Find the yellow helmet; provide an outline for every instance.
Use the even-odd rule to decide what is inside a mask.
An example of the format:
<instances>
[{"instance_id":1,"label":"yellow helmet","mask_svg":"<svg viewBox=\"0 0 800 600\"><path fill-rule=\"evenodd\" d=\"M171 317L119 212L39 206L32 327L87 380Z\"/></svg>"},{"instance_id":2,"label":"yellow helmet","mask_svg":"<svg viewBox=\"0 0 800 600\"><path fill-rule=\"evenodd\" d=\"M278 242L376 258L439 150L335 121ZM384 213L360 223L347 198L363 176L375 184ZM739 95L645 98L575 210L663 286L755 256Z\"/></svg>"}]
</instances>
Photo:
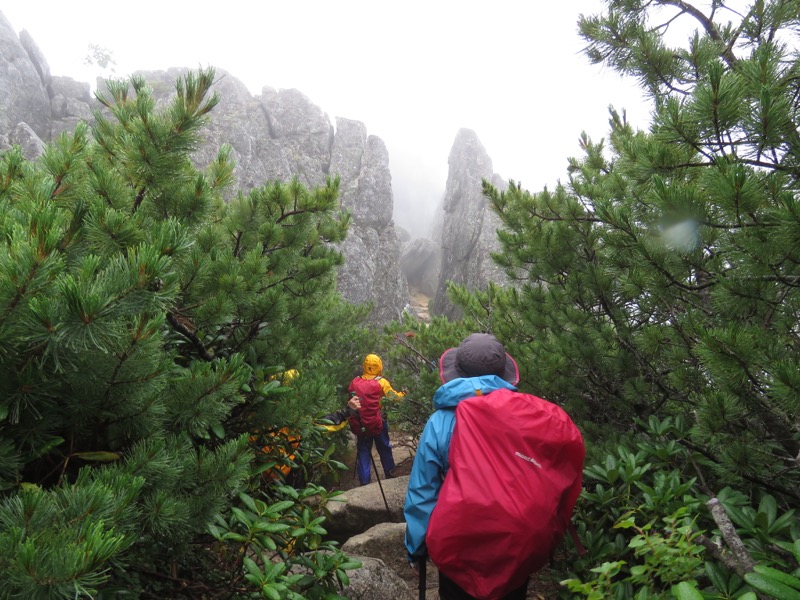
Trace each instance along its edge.
<instances>
[{"instance_id":1,"label":"yellow helmet","mask_svg":"<svg viewBox=\"0 0 800 600\"><path fill-rule=\"evenodd\" d=\"M382 360L377 354L368 354L364 359L362 366L364 374L372 376L380 376L382 373Z\"/></svg>"}]
</instances>

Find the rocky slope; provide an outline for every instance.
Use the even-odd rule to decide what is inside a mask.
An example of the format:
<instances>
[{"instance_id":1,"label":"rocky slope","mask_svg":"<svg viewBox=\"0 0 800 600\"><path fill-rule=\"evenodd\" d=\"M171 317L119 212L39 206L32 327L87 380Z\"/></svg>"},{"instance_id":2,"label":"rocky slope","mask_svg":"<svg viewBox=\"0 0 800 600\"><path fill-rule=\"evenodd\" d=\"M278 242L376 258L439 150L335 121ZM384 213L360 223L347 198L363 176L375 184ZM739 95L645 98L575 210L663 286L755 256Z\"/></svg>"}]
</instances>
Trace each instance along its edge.
<instances>
[{"instance_id":1,"label":"rocky slope","mask_svg":"<svg viewBox=\"0 0 800 600\"><path fill-rule=\"evenodd\" d=\"M431 314L458 317L445 292L448 281L455 281L475 290L490 281L505 283L505 276L490 260L490 253L498 249L495 231L498 224L481 193L481 180L485 178L502 187L503 181L493 172L491 160L473 130L459 130L449 157L449 170L445 194L435 218L434 239L411 239L393 224L394 203L388 150L381 139L368 133L365 123L338 117L333 124L327 115L299 90L277 90L266 86L255 96L233 75L218 69L215 87L222 97L205 132L205 142L194 155L199 167L209 163L222 143L231 144L236 165L236 188L246 191L269 180L297 177L307 186L318 186L334 174L341 178L341 202L353 216L350 235L340 248L346 258L337 283L344 297L355 303L370 302L375 306L370 318L376 325L400 318L405 310L414 312L412 298L421 295L432 298ZM0 12L0 150L18 143L29 159L40 155L45 144L82 121L90 121L97 106L88 83L51 75L47 61L25 30L18 35ZM164 103L174 90L175 81L189 69L141 72L159 100Z\"/></svg>"},{"instance_id":2,"label":"rocky slope","mask_svg":"<svg viewBox=\"0 0 800 600\"><path fill-rule=\"evenodd\" d=\"M217 71L216 89L222 98L205 133L205 143L196 151L195 158L200 167L207 165L223 143L231 144L236 165L236 188L246 191L270 179L286 180L295 176L308 186L319 186L330 176L338 175L341 179L341 204L352 212L353 225L347 240L340 246L346 260L339 277L338 286L344 297L353 302L373 302L374 308L369 319L379 324L399 318L410 305L407 282L399 267L400 243L392 221L393 200L387 150L382 140L368 134L364 123L338 118L335 128L324 113L298 90L277 90L265 87L260 95L252 96L242 82L229 73ZM52 77L47 63L30 37L24 32L18 36L4 16L0 13L0 150L16 143L23 147L28 158L35 158L42 150L44 143L73 128L79 120L92 121L92 111L99 106L90 94L90 86L65 77ZM189 69L170 69L165 71L141 72L157 99L163 102L173 93L176 80Z\"/></svg>"}]
</instances>

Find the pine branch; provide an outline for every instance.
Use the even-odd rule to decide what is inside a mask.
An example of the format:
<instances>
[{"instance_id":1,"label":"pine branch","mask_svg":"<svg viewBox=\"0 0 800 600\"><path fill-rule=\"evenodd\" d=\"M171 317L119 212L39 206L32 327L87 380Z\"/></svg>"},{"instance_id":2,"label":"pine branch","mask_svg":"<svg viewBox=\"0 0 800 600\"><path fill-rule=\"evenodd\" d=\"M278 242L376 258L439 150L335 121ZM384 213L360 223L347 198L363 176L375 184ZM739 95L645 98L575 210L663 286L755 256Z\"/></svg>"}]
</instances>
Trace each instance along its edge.
<instances>
[{"instance_id":1,"label":"pine branch","mask_svg":"<svg viewBox=\"0 0 800 600\"><path fill-rule=\"evenodd\" d=\"M438 368L435 361L431 361L415 348L403 339L399 333L395 337L395 341L418 356L421 360L433 370L437 370Z\"/></svg>"},{"instance_id":2,"label":"pine branch","mask_svg":"<svg viewBox=\"0 0 800 600\"><path fill-rule=\"evenodd\" d=\"M131 340L127 348L120 354L116 355L117 360L113 371L107 382L103 399L104 404L109 400L113 386L118 383L116 380L124 365L133 354L139 338L134 336ZM139 333L141 333L141 327L142 323L140 323Z\"/></svg>"},{"instance_id":3,"label":"pine branch","mask_svg":"<svg viewBox=\"0 0 800 600\"><path fill-rule=\"evenodd\" d=\"M731 553L729 561L725 561L726 565L731 564L738 575L743 578L745 574L752 572L756 563L750 554L736 531L735 527L728 516L723 506L717 498L713 497L706 503L711 513L712 517L717 525Z\"/></svg>"},{"instance_id":4,"label":"pine branch","mask_svg":"<svg viewBox=\"0 0 800 600\"><path fill-rule=\"evenodd\" d=\"M738 473L737 475L742 479L755 484L759 486L790 498L800 501L800 490L787 488L776 484L774 478L769 480L753 476L746 473ZM722 461L705 447L696 444L685 438L676 440L678 443L695 452L699 453L707 459L718 465L722 465Z\"/></svg>"},{"instance_id":5,"label":"pine branch","mask_svg":"<svg viewBox=\"0 0 800 600\"><path fill-rule=\"evenodd\" d=\"M703 534L700 534L694 539L710 553L713 558L724 565L729 571L734 572L743 577L741 571L741 566L735 555L723 548Z\"/></svg>"},{"instance_id":6,"label":"pine branch","mask_svg":"<svg viewBox=\"0 0 800 600\"><path fill-rule=\"evenodd\" d=\"M242 248L241 244L244 232L240 230L235 233L234 239L234 247L232 251L233 257L239 259Z\"/></svg>"},{"instance_id":7,"label":"pine branch","mask_svg":"<svg viewBox=\"0 0 800 600\"><path fill-rule=\"evenodd\" d=\"M793 490L776 484L774 480L768 481L758 477L753 476L747 473L739 473L739 476L743 479L757 485L794 499L800 501L800 490L796 488Z\"/></svg>"},{"instance_id":8,"label":"pine branch","mask_svg":"<svg viewBox=\"0 0 800 600\"><path fill-rule=\"evenodd\" d=\"M710 37L721 45L723 49L721 55L730 67L734 67L738 61L732 51L732 47L726 45L719 31L713 21L693 5L688 3L683 0L662 0L663 4L671 5L692 16L699 21Z\"/></svg>"},{"instance_id":9,"label":"pine branch","mask_svg":"<svg viewBox=\"0 0 800 600\"><path fill-rule=\"evenodd\" d=\"M263 317L258 319L253 319L247 327L247 331L243 339L242 339L231 349L235 352L239 352L245 345L247 343L255 339L261 330L266 324L267 320ZM241 323L240 326L244 326L247 324ZM238 327L235 329L238 331Z\"/></svg>"},{"instance_id":10,"label":"pine branch","mask_svg":"<svg viewBox=\"0 0 800 600\"><path fill-rule=\"evenodd\" d=\"M206 348L196 334L185 325L179 321L175 313L169 312L167 315L167 319L173 329L188 339L197 350L200 357L208 361L214 361L214 356Z\"/></svg>"},{"instance_id":11,"label":"pine branch","mask_svg":"<svg viewBox=\"0 0 800 600\"><path fill-rule=\"evenodd\" d=\"M28 291L28 287L35 278L41 266L41 262L35 262L28 274L28 275L24 282L20 285L16 286L17 292L11 300L7 302L7 306L5 312L0 317L0 323L4 322L8 316L12 313Z\"/></svg>"},{"instance_id":12,"label":"pine branch","mask_svg":"<svg viewBox=\"0 0 800 600\"><path fill-rule=\"evenodd\" d=\"M137 568L136 571L142 575L150 578L157 579L175 584L179 588L185 593L191 593L195 592L199 593L201 597L206 597L206 594L218 592L201 582L163 574L142 568ZM163 596L158 596L152 595L153 598L163 598Z\"/></svg>"},{"instance_id":13,"label":"pine branch","mask_svg":"<svg viewBox=\"0 0 800 600\"><path fill-rule=\"evenodd\" d=\"M144 198L145 190L145 188L141 188L138 192L135 199L132 212L136 212L139 208Z\"/></svg>"}]
</instances>

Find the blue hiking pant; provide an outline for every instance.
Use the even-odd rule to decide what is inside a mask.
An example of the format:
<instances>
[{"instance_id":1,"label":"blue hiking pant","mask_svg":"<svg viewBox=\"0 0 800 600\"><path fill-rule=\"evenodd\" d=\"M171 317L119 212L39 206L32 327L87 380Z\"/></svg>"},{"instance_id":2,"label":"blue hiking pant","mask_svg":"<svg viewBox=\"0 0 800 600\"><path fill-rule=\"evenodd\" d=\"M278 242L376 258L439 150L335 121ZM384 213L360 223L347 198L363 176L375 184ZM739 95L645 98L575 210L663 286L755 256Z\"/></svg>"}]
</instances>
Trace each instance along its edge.
<instances>
[{"instance_id":1,"label":"blue hiking pant","mask_svg":"<svg viewBox=\"0 0 800 600\"><path fill-rule=\"evenodd\" d=\"M374 442L378 452L386 478L391 476L391 472L395 467L388 430L388 422L384 418L381 433L377 436L357 437L357 455L356 470L361 485L365 485L369 483L371 474L372 464L372 447Z\"/></svg>"}]
</instances>

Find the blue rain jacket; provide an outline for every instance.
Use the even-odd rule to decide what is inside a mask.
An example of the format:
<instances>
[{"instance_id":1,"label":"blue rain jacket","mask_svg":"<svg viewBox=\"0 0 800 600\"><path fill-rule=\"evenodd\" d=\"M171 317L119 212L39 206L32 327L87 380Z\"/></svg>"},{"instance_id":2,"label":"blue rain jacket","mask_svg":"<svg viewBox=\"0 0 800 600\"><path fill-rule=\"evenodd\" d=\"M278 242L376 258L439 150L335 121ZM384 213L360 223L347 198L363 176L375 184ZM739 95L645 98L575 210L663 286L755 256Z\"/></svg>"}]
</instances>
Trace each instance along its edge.
<instances>
[{"instance_id":1,"label":"blue rain jacket","mask_svg":"<svg viewBox=\"0 0 800 600\"><path fill-rule=\"evenodd\" d=\"M440 387L434 395L433 401L435 410L426 424L419 442L410 477L404 508L406 527L405 542L409 561L414 561L427 555L425 537L430 517L438 499L439 492L449 467L449 449L455 421L455 408L460 401L478 395L484 395L501 388L516 390L516 387L496 375L487 375L478 377L454 379Z\"/></svg>"}]
</instances>

